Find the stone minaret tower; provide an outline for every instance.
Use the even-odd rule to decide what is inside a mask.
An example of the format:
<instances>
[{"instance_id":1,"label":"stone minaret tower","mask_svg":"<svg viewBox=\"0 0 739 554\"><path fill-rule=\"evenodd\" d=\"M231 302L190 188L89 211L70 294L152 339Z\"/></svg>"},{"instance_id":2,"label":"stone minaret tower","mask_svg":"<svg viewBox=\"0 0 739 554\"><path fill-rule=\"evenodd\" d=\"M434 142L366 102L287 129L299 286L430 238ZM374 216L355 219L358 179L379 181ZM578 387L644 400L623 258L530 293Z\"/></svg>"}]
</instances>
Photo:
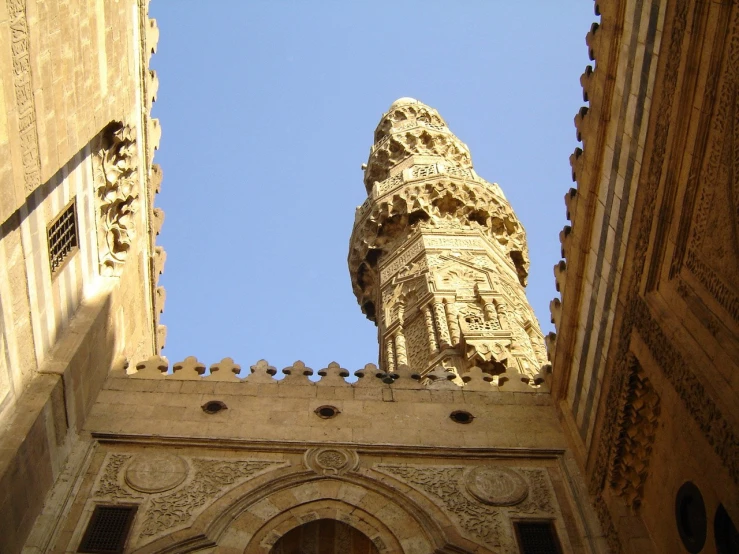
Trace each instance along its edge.
<instances>
[{"instance_id":1,"label":"stone minaret tower","mask_svg":"<svg viewBox=\"0 0 739 554\"><path fill-rule=\"evenodd\" d=\"M368 162L363 168L368 199L357 209L348 259L354 293L367 317L378 325L381 367L391 372L404 363L423 376L440 366L459 375L474 365L489 373L518 372L534 378L547 361L543 338L536 318L524 292L528 270L526 234L498 185L481 179L473 169L469 149L450 130L434 109L412 98L402 98L393 103L377 127Z\"/></svg>"}]
</instances>

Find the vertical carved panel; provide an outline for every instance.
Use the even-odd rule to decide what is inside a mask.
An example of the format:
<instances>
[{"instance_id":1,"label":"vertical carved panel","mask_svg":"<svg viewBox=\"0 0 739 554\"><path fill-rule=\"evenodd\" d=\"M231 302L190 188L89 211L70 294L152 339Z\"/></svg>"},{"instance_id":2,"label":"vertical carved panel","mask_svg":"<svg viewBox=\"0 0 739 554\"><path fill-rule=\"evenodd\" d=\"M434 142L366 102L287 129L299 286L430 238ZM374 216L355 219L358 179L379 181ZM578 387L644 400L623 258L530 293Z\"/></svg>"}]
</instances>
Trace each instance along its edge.
<instances>
[{"instance_id":1,"label":"vertical carved panel","mask_svg":"<svg viewBox=\"0 0 739 554\"><path fill-rule=\"evenodd\" d=\"M635 510L639 508L642 498L643 488L648 475L650 457L660 414L660 399L638 362L634 359L633 370L621 398L622 406L619 421L620 430L615 446L614 456L611 462L609 481L612 488Z\"/></svg>"},{"instance_id":2,"label":"vertical carved panel","mask_svg":"<svg viewBox=\"0 0 739 554\"><path fill-rule=\"evenodd\" d=\"M405 331L409 363L412 368L425 368L429 361L429 351L428 332L426 326L425 316L419 314L407 324Z\"/></svg>"},{"instance_id":3,"label":"vertical carved panel","mask_svg":"<svg viewBox=\"0 0 739 554\"><path fill-rule=\"evenodd\" d=\"M18 115L19 131L26 192L29 193L40 185L40 165L36 118L31 80L28 23L26 17L26 0L6 0L10 22L12 62L16 104Z\"/></svg>"},{"instance_id":4,"label":"vertical carved panel","mask_svg":"<svg viewBox=\"0 0 739 554\"><path fill-rule=\"evenodd\" d=\"M113 123L104 130L101 139L100 149L96 157L96 190L98 214L98 237L101 273L105 275L119 275L126 260L136 231L134 219L138 209L138 164L135 131L127 125L119 123Z\"/></svg>"}]
</instances>

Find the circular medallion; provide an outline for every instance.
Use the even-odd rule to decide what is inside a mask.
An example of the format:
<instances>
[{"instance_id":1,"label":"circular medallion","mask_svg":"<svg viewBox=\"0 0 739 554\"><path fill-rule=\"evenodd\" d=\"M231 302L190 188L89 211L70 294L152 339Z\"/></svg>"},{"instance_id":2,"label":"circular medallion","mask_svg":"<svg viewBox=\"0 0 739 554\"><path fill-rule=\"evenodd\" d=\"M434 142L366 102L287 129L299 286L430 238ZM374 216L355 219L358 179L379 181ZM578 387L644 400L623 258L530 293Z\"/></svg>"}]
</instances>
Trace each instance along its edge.
<instances>
[{"instance_id":1,"label":"circular medallion","mask_svg":"<svg viewBox=\"0 0 739 554\"><path fill-rule=\"evenodd\" d=\"M316 461L319 466L328 469L342 469L348 462L348 458L344 453L337 450L324 450L316 455Z\"/></svg>"},{"instance_id":2,"label":"circular medallion","mask_svg":"<svg viewBox=\"0 0 739 554\"><path fill-rule=\"evenodd\" d=\"M465 481L467 491L480 502L491 505L506 506L518 504L525 499L528 494L528 487L523 477L516 472L508 468L492 467L477 467L467 474Z\"/></svg>"},{"instance_id":3,"label":"circular medallion","mask_svg":"<svg viewBox=\"0 0 739 554\"><path fill-rule=\"evenodd\" d=\"M188 466L184 459L178 456L169 454L140 454L135 457L133 461L128 467L125 474L126 483L135 490L146 493L157 493L172 489L184 481L188 472Z\"/></svg>"}]
</instances>

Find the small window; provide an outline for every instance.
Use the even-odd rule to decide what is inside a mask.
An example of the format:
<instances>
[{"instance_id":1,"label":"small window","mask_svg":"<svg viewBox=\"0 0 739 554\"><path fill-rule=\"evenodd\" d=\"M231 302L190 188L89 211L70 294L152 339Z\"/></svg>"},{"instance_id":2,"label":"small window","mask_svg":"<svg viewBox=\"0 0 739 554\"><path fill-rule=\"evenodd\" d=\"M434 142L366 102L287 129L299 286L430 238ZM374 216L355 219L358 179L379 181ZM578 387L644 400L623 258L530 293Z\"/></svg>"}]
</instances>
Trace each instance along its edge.
<instances>
[{"instance_id":1,"label":"small window","mask_svg":"<svg viewBox=\"0 0 739 554\"><path fill-rule=\"evenodd\" d=\"M739 533L722 503L717 510L714 521L714 530L716 547L718 554L731 554L739 552Z\"/></svg>"},{"instance_id":2,"label":"small window","mask_svg":"<svg viewBox=\"0 0 739 554\"><path fill-rule=\"evenodd\" d=\"M514 523L517 538L521 554L561 554L561 550L556 535L552 521L519 521Z\"/></svg>"},{"instance_id":3,"label":"small window","mask_svg":"<svg viewBox=\"0 0 739 554\"><path fill-rule=\"evenodd\" d=\"M98 505L94 509L78 551L82 553L120 553L124 552L125 543L137 509L137 506L104 506Z\"/></svg>"},{"instance_id":4,"label":"small window","mask_svg":"<svg viewBox=\"0 0 739 554\"><path fill-rule=\"evenodd\" d=\"M52 222L47 229L47 234L50 266L52 275L56 275L64 266L73 253L77 251L79 242L78 240L76 207L73 199Z\"/></svg>"},{"instance_id":5,"label":"small window","mask_svg":"<svg viewBox=\"0 0 739 554\"><path fill-rule=\"evenodd\" d=\"M675 515L678 532L686 550L692 554L697 554L702 550L705 544L707 533L707 517L704 500L698 487L693 482L685 482L678 491L675 504Z\"/></svg>"}]
</instances>

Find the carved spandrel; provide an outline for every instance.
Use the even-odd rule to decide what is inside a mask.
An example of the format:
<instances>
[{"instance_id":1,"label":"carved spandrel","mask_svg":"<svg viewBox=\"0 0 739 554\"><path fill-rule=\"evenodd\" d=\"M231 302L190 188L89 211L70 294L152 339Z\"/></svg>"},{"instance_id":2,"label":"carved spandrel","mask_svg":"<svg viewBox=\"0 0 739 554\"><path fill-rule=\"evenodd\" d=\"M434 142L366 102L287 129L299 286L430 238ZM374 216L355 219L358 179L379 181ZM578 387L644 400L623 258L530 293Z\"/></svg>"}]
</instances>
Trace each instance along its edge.
<instances>
[{"instance_id":1,"label":"carved spandrel","mask_svg":"<svg viewBox=\"0 0 739 554\"><path fill-rule=\"evenodd\" d=\"M522 469L493 465L469 467L461 466L376 464L375 469L407 483L424 493L455 519L463 531L472 539L488 546L503 547L504 551L514 548L515 540L506 521L524 514L528 516L549 517L556 516L558 512L546 470L540 469Z\"/></svg>"},{"instance_id":2,"label":"carved spandrel","mask_svg":"<svg viewBox=\"0 0 739 554\"><path fill-rule=\"evenodd\" d=\"M378 465L377 469L409 483L427 494L442 507L456 518L461 528L468 534L475 539L494 546L500 546L503 521L500 511L477 502L469 500L462 492L461 480L464 473L464 468L443 466L433 467Z\"/></svg>"},{"instance_id":3,"label":"carved spandrel","mask_svg":"<svg viewBox=\"0 0 739 554\"><path fill-rule=\"evenodd\" d=\"M260 460L249 460L239 461L195 458L190 461L194 469L193 478L171 492L151 496L146 503L143 521L140 528L140 538L147 540L188 523L208 504L224 491L237 485L263 472L285 464L284 462L279 462Z\"/></svg>"}]
</instances>

